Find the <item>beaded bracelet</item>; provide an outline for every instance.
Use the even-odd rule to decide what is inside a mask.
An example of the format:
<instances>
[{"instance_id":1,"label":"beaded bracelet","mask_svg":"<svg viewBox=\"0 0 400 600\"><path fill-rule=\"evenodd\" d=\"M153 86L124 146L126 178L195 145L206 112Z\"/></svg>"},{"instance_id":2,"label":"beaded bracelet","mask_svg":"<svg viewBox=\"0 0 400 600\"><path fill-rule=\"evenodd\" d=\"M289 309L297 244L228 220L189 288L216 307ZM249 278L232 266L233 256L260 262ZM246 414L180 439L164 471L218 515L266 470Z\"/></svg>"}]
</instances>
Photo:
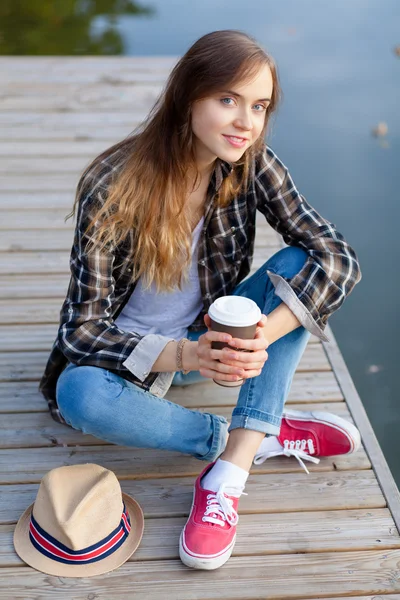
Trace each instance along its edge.
<instances>
[{"instance_id":1,"label":"beaded bracelet","mask_svg":"<svg viewBox=\"0 0 400 600\"><path fill-rule=\"evenodd\" d=\"M186 374L190 372L190 369L185 371L182 364L182 359L183 347L186 341L190 341L186 338L182 338L178 343L177 349L177 353L176 357L177 361L177 369L178 371L182 371L183 374Z\"/></svg>"}]
</instances>

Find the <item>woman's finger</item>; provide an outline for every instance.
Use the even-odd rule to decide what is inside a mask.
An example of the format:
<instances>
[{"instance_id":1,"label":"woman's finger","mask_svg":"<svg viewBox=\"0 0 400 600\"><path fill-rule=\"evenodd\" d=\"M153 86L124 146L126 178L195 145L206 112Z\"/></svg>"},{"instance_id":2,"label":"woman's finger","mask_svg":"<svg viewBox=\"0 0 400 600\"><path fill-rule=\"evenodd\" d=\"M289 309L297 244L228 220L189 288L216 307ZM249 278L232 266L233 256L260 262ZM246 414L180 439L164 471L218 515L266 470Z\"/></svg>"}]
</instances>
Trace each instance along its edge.
<instances>
[{"instance_id":1,"label":"woman's finger","mask_svg":"<svg viewBox=\"0 0 400 600\"><path fill-rule=\"evenodd\" d=\"M248 350L253 351L257 350L264 349L268 346L268 342L263 335L258 335L253 339L247 339L233 338L228 344L232 347L236 348L240 350Z\"/></svg>"}]
</instances>

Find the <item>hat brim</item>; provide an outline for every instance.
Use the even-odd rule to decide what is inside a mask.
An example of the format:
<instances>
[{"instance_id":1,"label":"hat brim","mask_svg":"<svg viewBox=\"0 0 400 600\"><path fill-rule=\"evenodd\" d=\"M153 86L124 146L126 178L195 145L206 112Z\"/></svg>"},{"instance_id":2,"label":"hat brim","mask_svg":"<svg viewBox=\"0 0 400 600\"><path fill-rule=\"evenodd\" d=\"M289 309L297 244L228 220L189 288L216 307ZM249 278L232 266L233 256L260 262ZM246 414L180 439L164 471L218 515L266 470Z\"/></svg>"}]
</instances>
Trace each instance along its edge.
<instances>
[{"instance_id":1,"label":"hat brim","mask_svg":"<svg viewBox=\"0 0 400 600\"><path fill-rule=\"evenodd\" d=\"M122 497L130 516L131 528L130 532L122 546L112 554L102 560L84 565L69 565L51 559L39 552L30 541L29 532L31 515L34 505L30 505L19 519L15 529L13 538L15 551L25 563L39 571L52 575L68 577L90 577L109 572L124 564L138 547L142 538L144 529L144 519L143 512L139 504L129 495L122 493Z\"/></svg>"}]
</instances>

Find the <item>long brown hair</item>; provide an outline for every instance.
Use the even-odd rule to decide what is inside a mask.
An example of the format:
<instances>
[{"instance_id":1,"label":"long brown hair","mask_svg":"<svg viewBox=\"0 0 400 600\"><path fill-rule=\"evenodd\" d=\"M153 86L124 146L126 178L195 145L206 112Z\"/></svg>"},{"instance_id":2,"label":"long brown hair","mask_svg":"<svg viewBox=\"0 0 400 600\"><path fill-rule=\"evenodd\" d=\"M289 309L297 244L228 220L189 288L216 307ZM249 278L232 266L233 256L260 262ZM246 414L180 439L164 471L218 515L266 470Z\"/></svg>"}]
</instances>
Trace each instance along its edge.
<instances>
[{"instance_id":1,"label":"long brown hair","mask_svg":"<svg viewBox=\"0 0 400 600\"><path fill-rule=\"evenodd\" d=\"M154 281L157 293L182 289L182 275L187 282L191 258L191 225L187 211L187 198L190 191L188 174L195 174L195 186L199 175L194 154L194 136L191 126L191 108L194 102L212 95L237 83L244 84L252 80L266 63L271 70L273 85L271 101L265 112L265 123L260 136L233 165L232 173L224 179L215 199L216 204L222 207L227 206L236 195L247 189L251 164L263 145L270 117L277 107L281 94L276 66L271 56L249 34L236 30L221 30L206 34L195 42L173 68L164 88L147 117L128 137L109 148L92 161L80 178L72 212L67 218L73 215L80 200L89 192L104 169L104 162L120 161L121 167L112 169L105 199L96 210L85 232L90 234L86 251L102 252L106 246L116 246L130 237L132 244L131 261L133 282L143 274L143 286L148 289Z\"/></svg>"}]
</instances>

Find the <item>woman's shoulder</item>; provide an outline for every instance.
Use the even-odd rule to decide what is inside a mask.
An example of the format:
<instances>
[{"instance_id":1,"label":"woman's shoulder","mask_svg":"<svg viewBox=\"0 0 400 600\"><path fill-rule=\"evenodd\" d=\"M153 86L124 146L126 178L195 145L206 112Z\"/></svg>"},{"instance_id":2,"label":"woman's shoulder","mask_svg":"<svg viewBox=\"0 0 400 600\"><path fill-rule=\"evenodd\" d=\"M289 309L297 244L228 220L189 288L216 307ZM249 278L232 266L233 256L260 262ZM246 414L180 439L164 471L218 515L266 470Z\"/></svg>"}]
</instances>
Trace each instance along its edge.
<instances>
[{"instance_id":1,"label":"woman's shoulder","mask_svg":"<svg viewBox=\"0 0 400 600\"><path fill-rule=\"evenodd\" d=\"M120 171L124 162L125 157L119 148L116 151L102 154L95 158L82 174L78 183L78 189L83 196L91 195L99 193L106 192L113 180Z\"/></svg>"},{"instance_id":2,"label":"woman's shoulder","mask_svg":"<svg viewBox=\"0 0 400 600\"><path fill-rule=\"evenodd\" d=\"M256 168L256 175L275 170L275 171L282 172L287 170L286 166L280 158L270 145L265 142L264 141L260 150L257 154L255 158Z\"/></svg>"}]
</instances>

